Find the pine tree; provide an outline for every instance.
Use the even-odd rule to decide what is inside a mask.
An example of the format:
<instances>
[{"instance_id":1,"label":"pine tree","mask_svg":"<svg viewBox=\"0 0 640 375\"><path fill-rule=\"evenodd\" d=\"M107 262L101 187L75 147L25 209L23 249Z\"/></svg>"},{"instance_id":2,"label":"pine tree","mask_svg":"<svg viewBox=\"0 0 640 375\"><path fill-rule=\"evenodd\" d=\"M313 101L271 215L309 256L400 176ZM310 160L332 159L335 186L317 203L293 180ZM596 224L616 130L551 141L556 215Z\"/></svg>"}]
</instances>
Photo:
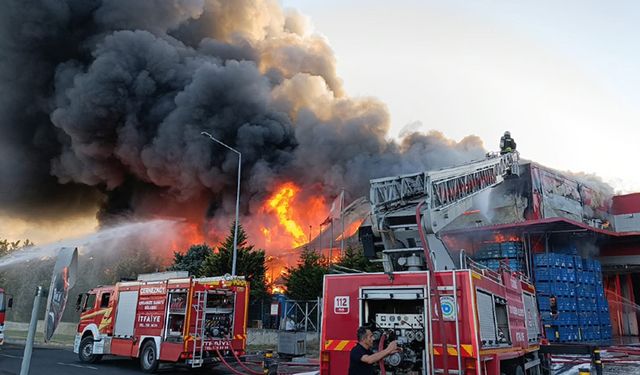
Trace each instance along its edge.
<instances>
[{"instance_id":1,"label":"pine tree","mask_svg":"<svg viewBox=\"0 0 640 375\"><path fill-rule=\"evenodd\" d=\"M249 245L247 235L242 226L238 224L237 253L236 270L237 276L244 276L246 280L250 283L250 294L252 298L261 298L266 296L266 288L265 275L266 271L265 262L266 259L264 250L256 250L253 245ZM229 234L216 252L210 252L205 259L199 272L200 276L220 276L232 273L233 247L235 224L233 222Z\"/></svg>"},{"instance_id":2,"label":"pine tree","mask_svg":"<svg viewBox=\"0 0 640 375\"><path fill-rule=\"evenodd\" d=\"M213 249L205 243L201 244L193 245L183 254L179 252L174 252L174 260L172 265L166 270L173 271L188 271L190 276L200 276L200 272L207 256L213 253Z\"/></svg>"},{"instance_id":3,"label":"pine tree","mask_svg":"<svg viewBox=\"0 0 640 375\"><path fill-rule=\"evenodd\" d=\"M364 254L362 246L355 246L357 247L348 246L345 250L345 252L341 259L337 263L337 265L351 269L366 272L381 272L383 269L381 263L377 263L372 262L364 256Z\"/></svg>"},{"instance_id":4,"label":"pine tree","mask_svg":"<svg viewBox=\"0 0 640 375\"><path fill-rule=\"evenodd\" d=\"M302 253L298 264L292 268L288 268L288 274L284 277L287 290L287 294L291 299L298 300L314 300L322 295L323 283L323 277L329 271L328 264L328 259L309 249L305 248Z\"/></svg>"}]
</instances>

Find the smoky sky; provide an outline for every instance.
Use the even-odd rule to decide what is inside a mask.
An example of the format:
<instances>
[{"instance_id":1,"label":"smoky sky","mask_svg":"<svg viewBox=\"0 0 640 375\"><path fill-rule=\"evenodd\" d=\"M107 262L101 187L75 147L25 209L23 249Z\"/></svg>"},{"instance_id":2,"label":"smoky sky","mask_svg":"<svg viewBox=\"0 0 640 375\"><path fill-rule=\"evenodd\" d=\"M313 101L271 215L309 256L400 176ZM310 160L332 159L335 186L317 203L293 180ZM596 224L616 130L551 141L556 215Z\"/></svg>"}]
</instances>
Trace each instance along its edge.
<instances>
[{"instance_id":1,"label":"smoky sky","mask_svg":"<svg viewBox=\"0 0 640 375\"><path fill-rule=\"evenodd\" d=\"M209 215L228 215L232 210L236 185L237 156L200 134L204 130L242 153L242 214L252 215L252 202L262 202L277 183L290 179L304 188L320 186L325 197L335 196L343 187L355 195L366 195L370 178L449 166L483 156L481 140L473 135L455 143L439 133L407 133L400 141L389 140L390 117L385 105L374 98L350 98L336 72L336 60L327 40L308 31L300 13L281 9L276 1L238 0L101 0L5 0L0 17L0 208L3 213L33 218L55 218L99 206L101 219L113 214L145 215L171 206L207 205ZM425 124L425 128L436 128L439 124Z\"/></svg>"}]
</instances>

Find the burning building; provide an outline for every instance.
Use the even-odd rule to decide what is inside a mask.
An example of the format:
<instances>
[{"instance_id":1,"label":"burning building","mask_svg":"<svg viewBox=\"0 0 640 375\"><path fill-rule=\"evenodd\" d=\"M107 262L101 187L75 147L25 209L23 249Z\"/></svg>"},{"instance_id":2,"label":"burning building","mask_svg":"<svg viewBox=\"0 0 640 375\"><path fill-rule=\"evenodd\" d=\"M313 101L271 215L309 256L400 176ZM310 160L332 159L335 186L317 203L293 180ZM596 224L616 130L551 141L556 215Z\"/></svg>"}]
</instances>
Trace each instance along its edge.
<instances>
[{"instance_id":1,"label":"burning building","mask_svg":"<svg viewBox=\"0 0 640 375\"><path fill-rule=\"evenodd\" d=\"M523 163L519 177L507 179L488 193L474 197L474 209L451 224L443 235L450 248L462 249L488 267L497 267L501 259L508 259L511 267L537 280L542 301L541 308L544 317L544 295L557 293L557 298L565 298L562 284L566 286L566 302L574 298L577 302L563 307L572 320L561 323L567 326L598 326L598 319L608 322L596 334L584 329L557 336L563 341L592 340L605 339L605 330L611 330L615 336L638 335L638 307L635 302L639 292L634 286L639 279L640 253L640 221L636 220L640 209L640 194L615 196L611 188L596 179L559 172L534 163ZM580 294L587 285L595 289L592 294ZM584 274L595 274L593 279L579 279ZM598 297L598 288L605 293Z\"/></svg>"}]
</instances>

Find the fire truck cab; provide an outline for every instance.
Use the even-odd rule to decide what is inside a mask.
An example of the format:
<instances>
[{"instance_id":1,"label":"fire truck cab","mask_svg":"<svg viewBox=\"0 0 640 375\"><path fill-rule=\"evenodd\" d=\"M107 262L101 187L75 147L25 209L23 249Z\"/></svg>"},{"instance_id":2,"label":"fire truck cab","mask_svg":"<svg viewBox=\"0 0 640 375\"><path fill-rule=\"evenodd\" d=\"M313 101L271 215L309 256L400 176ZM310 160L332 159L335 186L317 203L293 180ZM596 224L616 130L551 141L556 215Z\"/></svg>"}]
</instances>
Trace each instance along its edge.
<instances>
[{"instance_id":1,"label":"fire truck cab","mask_svg":"<svg viewBox=\"0 0 640 375\"><path fill-rule=\"evenodd\" d=\"M384 349L389 342L395 340L401 350L388 356L377 364L378 373L435 375L440 374L490 375L513 374L541 374L542 368L539 353L541 333L534 287L524 275L510 270L506 264L496 272L474 262L461 251L456 253L449 250L436 234L471 207L471 197L498 184L507 176L518 176L518 154L510 153L502 155L488 155L486 159L450 169L372 180L370 199L372 207L370 226L361 226L360 233L365 255L383 264L384 272L326 275L324 281L321 345L321 375L348 373L350 351L357 343L356 331L361 325L369 328L374 335L373 352Z\"/></svg>"},{"instance_id":2,"label":"fire truck cab","mask_svg":"<svg viewBox=\"0 0 640 375\"><path fill-rule=\"evenodd\" d=\"M81 313L74 344L74 352L78 353L80 360L89 363L97 362L104 355L116 355L139 359L141 369L145 372L155 372L160 362L182 363L192 367L200 367L207 364L215 364L221 356L231 354L243 354L246 347L246 330L249 286L243 277L221 277L193 278L184 273L167 272L140 276L137 281L124 281L111 286L99 286L79 296L76 307Z\"/></svg>"}]
</instances>

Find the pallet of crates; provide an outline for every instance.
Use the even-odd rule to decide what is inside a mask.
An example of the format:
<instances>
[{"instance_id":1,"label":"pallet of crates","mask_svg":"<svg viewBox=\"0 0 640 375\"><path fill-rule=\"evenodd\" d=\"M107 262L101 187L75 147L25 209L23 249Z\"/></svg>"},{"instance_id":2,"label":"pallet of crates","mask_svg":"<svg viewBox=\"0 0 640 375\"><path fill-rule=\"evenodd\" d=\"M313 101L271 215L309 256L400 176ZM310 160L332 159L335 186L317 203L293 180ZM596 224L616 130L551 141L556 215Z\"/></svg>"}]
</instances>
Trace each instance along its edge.
<instances>
[{"instance_id":1,"label":"pallet of crates","mask_svg":"<svg viewBox=\"0 0 640 375\"><path fill-rule=\"evenodd\" d=\"M521 272L525 271L524 270L523 263L524 257L524 253L522 243L515 241L510 242L506 242L500 243L500 255L502 260L505 260L510 270Z\"/></svg>"},{"instance_id":2,"label":"pallet of crates","mask_svg":"<svg viewBox=\"0 0 640 375\"><path fill-rule=\"evenodd\" d=\"M599 322L600 334L600 338L606 341L611 339L612 330L610 316L609 305L604 290L602 279L601 266L600 262L596 260L594 263L594 268L596 277L595 286L596 314Z\"/></svg>"},{"instance_id":3,"label":"pallet of crates","mask_svg":"<svg viewBox=\"0 0 640 375\"><path fill-rule=\"evenodd\" d=\"M499 259L501 255L500 248L499 244L495 243L490 243L482 246L474 255L473 259L477 262L492 270L497 270L499 266Z\"/></svg>"},{"instance_id":4,"label":"pallet of crates","mask_svg":"<svg viewBox=\"0 0 640 375\"><path fill-rule=\"evenodd\" d=\"M519 258L523 258L524 254L523 247L521 242L504 242L500 244L501 257L504 258L514 259Z\"/></svg>"},{"instance_id":5,"label":"pallet of crates","mask_svg":"<svg viewBox=\"0 0 640 375\"><path fill-rule=\"evenodd\" d=\"M575 273L573 265L573 258L564 254L547 253L536 255L534 261L535 286L538 292L538 300L546 336L550 341L563 342L576 342L579 338L578 320L577 309L577 301L575 293ZM557 313L554 317L550 313L550 297L555 295L557 303Z\"/></svg>"}]
</instances>

